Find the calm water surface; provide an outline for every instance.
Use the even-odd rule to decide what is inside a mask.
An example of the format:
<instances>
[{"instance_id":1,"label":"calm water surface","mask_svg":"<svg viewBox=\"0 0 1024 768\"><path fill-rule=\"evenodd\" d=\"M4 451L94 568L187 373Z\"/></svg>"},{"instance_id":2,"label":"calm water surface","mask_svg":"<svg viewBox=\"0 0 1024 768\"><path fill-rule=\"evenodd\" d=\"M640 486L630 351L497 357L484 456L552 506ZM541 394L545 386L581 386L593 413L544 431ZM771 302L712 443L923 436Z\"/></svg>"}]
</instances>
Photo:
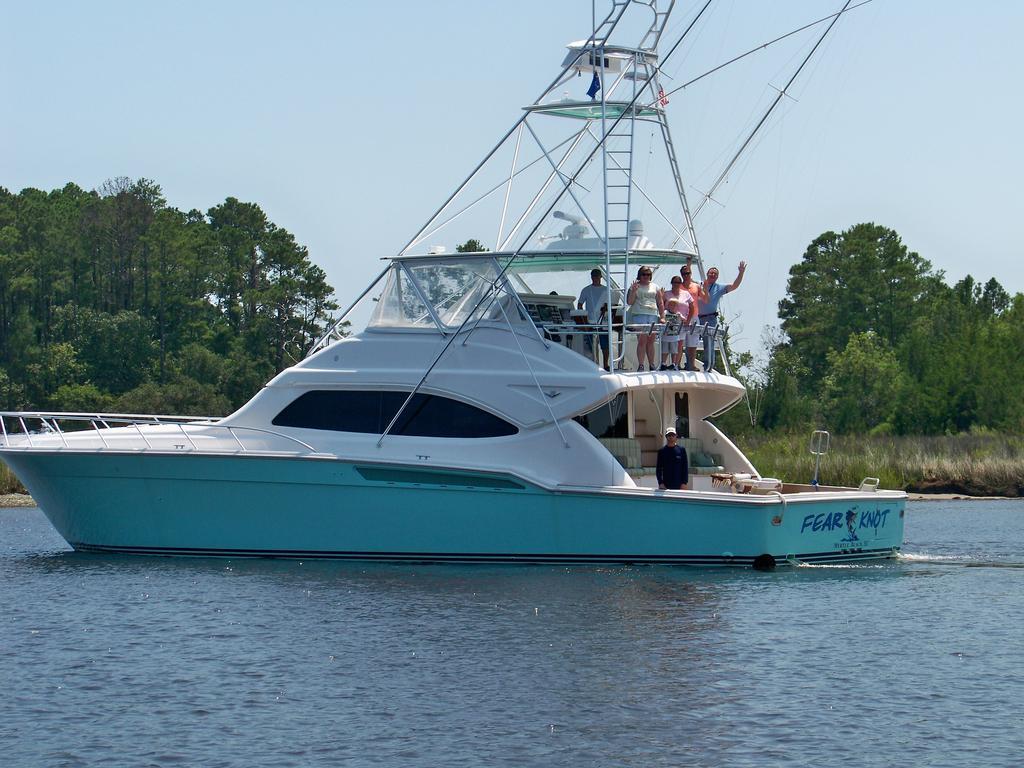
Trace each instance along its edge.
<instances>
[{"instance_id":1,"label":"calm water surface","mask_svg":"<svg viewBox=\"0 0 1024 768\"><path fill-rule=\"evenodd\" d=\"M1024 501L910 503L904 560L886 565L798 568L768 574L664 567L423 566L94 556L71 553L37 509L0 509L0 764L5 766L178 765L228 766L405 765L1018 766L1024 762Z\"/></svg>"}]
</instances>

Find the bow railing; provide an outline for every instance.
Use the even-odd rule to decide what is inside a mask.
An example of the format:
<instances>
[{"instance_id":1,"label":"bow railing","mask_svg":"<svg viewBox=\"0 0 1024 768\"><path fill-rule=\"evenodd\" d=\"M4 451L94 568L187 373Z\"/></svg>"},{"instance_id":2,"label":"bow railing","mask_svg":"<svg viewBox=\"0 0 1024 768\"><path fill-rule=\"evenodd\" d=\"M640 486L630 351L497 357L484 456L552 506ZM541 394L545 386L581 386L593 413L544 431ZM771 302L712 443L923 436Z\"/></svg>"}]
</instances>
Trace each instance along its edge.
<instances>
[{"instance_id":1,"label":"bow railing","mask_svg":"<svg viewBox=\"0 0 1024 768\"><path fill-rule=\"evenodd\" d=\"M10 450L54 449L91 451L104 450L131 450L252 453L320 453L312 445L279 431L265 428L220 423L216 417L200 417L124 414L27 411L0 411L0 448ZM284 451L267 447L271 442L282 441L293 449Z\"/></svg>"}]
</instances>

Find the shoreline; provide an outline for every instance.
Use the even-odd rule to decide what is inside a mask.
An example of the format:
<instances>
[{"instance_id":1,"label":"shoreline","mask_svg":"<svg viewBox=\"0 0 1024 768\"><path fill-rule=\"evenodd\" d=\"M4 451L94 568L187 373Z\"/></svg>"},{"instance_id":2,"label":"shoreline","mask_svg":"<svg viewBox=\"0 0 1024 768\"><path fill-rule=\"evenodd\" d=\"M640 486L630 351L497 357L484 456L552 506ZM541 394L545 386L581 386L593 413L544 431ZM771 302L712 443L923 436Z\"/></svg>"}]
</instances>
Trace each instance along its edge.
<instances>
[{"instance_id":1,"label":"shoreline","mask_svg":"<svg viewBox=\"0 0 1024 768\"><path fill-rule=\"evenodd\" d=\"M0 494L0 508L26 507L37 506L32 497L26 494L13 493L9 494Z\"/></svg>"},{"instance_id":2,"label":"shoreline","mask_svg":"<svg viewBox=\"0 0 1024 768\"><path fill-rule=\"evenodd\" d=\"M1024 497L1014 496L974 496L956 493L937 493L933 494L923 493L914 493L908 492L908 501L944 501L955 500L978 501L1009 500L1024 500Z\"/></svg>"},{"instance_id":3,"label":"shoreline","mask_svg":"<svg viewBox=\"0 0 1024 768\"><path fill-rule=\"evenodd\" d=\"M908 493L908 501L949 501L953 500L976 501L987 501L1016 499L1024 501L1024 497L996 496L975 496L953 493L937 493L933 494L917 493ZM32 507L37 505L32 497L26 494L11 493L13 494L0 494L0 508Z\"/></svg>"}]
</instances>

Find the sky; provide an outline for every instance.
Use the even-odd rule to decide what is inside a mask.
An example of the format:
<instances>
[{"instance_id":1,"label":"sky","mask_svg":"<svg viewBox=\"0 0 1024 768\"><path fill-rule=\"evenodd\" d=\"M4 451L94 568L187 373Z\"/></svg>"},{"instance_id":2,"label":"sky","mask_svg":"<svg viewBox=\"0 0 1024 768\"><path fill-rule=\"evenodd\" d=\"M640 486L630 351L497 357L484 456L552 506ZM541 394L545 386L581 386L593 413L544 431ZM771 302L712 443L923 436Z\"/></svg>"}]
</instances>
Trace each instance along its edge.
<instances>
[{"instance_id":1,"label":"sky","mask_svg":"<svg viewBox=\"0 0 1024 768\"><path fill-rule=\"evenodd\" d=\"M381 3L319 2L72 2L30 3L0 0L0 83L4 92L0 137L0 185L15 192L27 187L55 190L70 181L90 190L117 176L153 179L175 208L207 210L230 196L254 203L307 247L346 306L381 269L380 259L398 251L558 72L567 42L586 38L591 28L591 0L447 0ZM952 282L968 272L981 281L994 276L1012 293L1024 292L1019 225L1024 201L1020 40L1024 38L1024 4L1007 0L967 3L942 0L875 0L843 17L696 224L701 252L730 282L741 258L749 264L743 287L723 302L736 348L758 351L764 326L775 324L789 269L817 235L867 221L890 227ZM819 34L820 26L759 53L671 97L668 112L691 204L700 198ZM669 88L788 31L840 9L840 0L716 0L664 71ZM469 230L442 232L428 243L453 247L470 235L493 247L496 232L469 218ZM696 3L679 1L664 40L671 43L696 11ZM567 87L578 98L587 87L583 79Z\"/></svg>"}]
</instances>

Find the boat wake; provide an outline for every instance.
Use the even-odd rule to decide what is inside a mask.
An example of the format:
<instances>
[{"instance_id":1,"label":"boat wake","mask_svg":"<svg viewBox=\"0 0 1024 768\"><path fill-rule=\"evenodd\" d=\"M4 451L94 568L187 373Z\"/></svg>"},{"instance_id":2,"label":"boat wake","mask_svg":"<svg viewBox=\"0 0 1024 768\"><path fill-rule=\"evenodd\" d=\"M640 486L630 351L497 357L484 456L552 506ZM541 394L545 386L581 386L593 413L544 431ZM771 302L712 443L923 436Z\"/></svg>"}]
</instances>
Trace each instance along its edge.
<instances>
[{"instance_id":1,"label":"boat wake","mask_svg":"<svg viewBox=\"0 0 1024 768\"><path fill-rule=\"evenodd\" d=\"M884 569L896 565L930 565L957 566L967 568L993 568L1024 569L1024 562L1016 560L1003 560L964 554L954 554L912 553L900 552L893 561L868 563L812 563L797 561L790 561L790 565L796 568L807 569L871 570Z\"/></svg>"},{"instance_id":2,"label":"boat wake","mask_svg":"<svg viewBox=\"0 0 1024 768\"><path fill-rule=\"evenodd\" d=\"M811 563L800 561L791 561L790 564L795 568L817 569L861 570L886 568L889 564L876 562L870 563L860 563L856 562L838 563Z\"/></svg>"},{"instance_id":3,"label":"boat wake","mask_svg":"<svg viewBox=\"0 0 1024 768\"><path fill-rule=\"evenodd\" d=\"M919 553L899 552L896 558L897 563L898 562L936 564L963 564L972 560L971 556L962 554L950 555L944 555L929 553Z\"/></svg>"},{"instance_id":4,"label":"boat wake","mask_svg":"<svg viewBox=\"0 0 1024 768\"><path fill-rule=\"evenodd\" d=\"M1024 569L1024 562L983 558L970 555L939 555L927 553L898 553L896 562L911 564L945 565L972 568L997 568Z\"/></svg>"}]
</instances>

